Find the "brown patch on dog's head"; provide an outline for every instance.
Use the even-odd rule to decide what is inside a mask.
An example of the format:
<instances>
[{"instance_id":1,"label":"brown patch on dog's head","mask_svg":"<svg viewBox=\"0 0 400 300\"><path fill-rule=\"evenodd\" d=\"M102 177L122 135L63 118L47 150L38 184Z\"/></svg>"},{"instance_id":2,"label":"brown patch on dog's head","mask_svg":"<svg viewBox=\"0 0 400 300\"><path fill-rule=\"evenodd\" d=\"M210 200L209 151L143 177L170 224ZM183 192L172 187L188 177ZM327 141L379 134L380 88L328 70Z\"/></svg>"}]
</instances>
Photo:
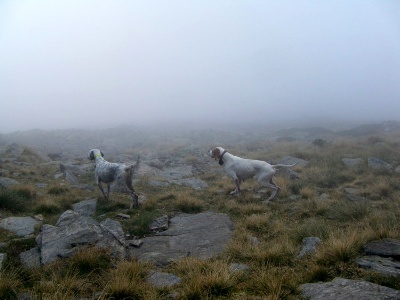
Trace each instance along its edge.
<instances>
[{"instance_id":1,"label":"brown patch on dog's head","mask_svg":"<svg viewBox=\"0 0 400 300\"><path fill-rule=\"evenodd\" d=\"M211 158L215 158L213 159L218 160L220 157L221 153L219 148L215 148L211 150L210 149L210 154Z\"/></svg>"}]
</instances>

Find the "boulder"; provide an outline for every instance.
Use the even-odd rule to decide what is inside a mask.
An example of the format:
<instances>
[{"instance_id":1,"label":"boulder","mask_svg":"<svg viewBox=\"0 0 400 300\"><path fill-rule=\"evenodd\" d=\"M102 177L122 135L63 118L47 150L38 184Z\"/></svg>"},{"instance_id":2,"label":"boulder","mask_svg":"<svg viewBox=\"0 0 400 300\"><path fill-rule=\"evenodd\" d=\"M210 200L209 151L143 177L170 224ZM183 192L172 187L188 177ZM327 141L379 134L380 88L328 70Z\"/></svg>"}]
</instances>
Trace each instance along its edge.
<instances>
[{"instance_id":1,"label":"boulder","mask_svg":"<svg viewBox=\"0 0 400 300\"><path fill-rule=\"evenodd\" d=\"M400 260L400 240L385 238L386 239L372 241L368 243L364 246L364 252L367 254L372 255L376 255L386 257L391 257L397 260Z\"/></svg>"},{"instance_id":2,"label":"boulder","mask_svg":"<svg viewBox=\"0 0 400 300\"><path fill-rule=\"evenodd\" d=\"M368 160L368 167L375 170L380 170L393 171L393 166L386 162L378 158L374 157L369 157Z\"/></svg>"},{"instance_id":3,"label":"boulder","mask_svg":"<svg viewBox=\"0 0 400 300\"><path fill-rule=\"evenodd\" d=\"M89 199L76 203L72 205L73 211L77 212L82 215L86 216L90 216L94 214L96 210L97 204L97 199Z\"/></svg>"},{"instance_id":4,"label":"boulder","mask_svg":"<svg viewBox=\"0 0 400 300\"><path fill-rule=\"evenodd\" d=\"M0 221L0 227L7 230L11 231L18 236L22 236L23 237L28 236L34 233L35 228L39 223L38 221L31 217L9 217Z\"/></svg>"},{"instance_id":5,"label":"boulder","mask_svg":"<svg viewBox=\"0 0 400 300\"><path fill-rule=\"evenodd\" d=\"M215 256L223 251L230 238L233 228L233 224L228 215L221 213L209 211L197 214L180 214L170 219L170 224L168 230L157 233L154 236L143 238L143 245L139 248L129 249L131 256L141 261L150 261L159 266L165 266L171 262L184 257L191 256L201 259L206 259Z\"/></svg>"},{"instance_id":6,"label":"boulder","mask_svg":"<svg viewBox=\"0 0 400 300\"><path fill-rule=\"evenodd\" d=\"M365 165L365 163L364 159L360 158L342 158L342 160L343 164L347 167L353 167Z\"/></svg>"},{"instance_id":7,"label":"boulder","mask_svg":"<svg viewBox=\"0 0 400 300\"><path fill-rule=\"evenodd\" d=\"M373 283L361 280L353 280L341 278L336 278L330 282L320 283L308 283L300 285L300 289L304 298L312 300L331 300L344 299L348 300L352 299L357 300L366 300L389 299L400 299L400 291Z\"/></svg>"},{"instance_id":8,"label":"boulder","mask_svg":"<svg viewBox=\"0 0 400 300\"><path fill-rule=\"evenodd\" d=\"M317 248L317 247L321 242L320 238L316 237L307 237L302 239L302 247L299 254L298 254L297 258L301 258L305 256L316 252Z\"/></svg>"},{"instance_id":9,"label":"boulder","mask_svg":"<svg viewBox=\"0 0 400 300\"><path fill-rule=\"evenodd\" d=\"M121 224L117 221L109 219L99 223L90 217L82 215L76 212L71 211L67 211L60 216L55 226L45 224L42 228L41 233L37 236L36 240L41 253L41 263L46 264L54 261L59 257L69 257L79 248L93 245L102 248L108 248L113 256L121 258L125 258L125 239Z\"/></svg>"},{"instance_id":10,"label":"boulder","mask_svg":"<svg viewBox=\"0 0 400 300\"><path fill-rule=\"evenodd\" d=\"M7 188L14 185L18 185L21 183L13 179L6 177L0 177L0 188Z\"/></svg>"},{"instance_id":11,"label":"boulder","mask_svg":"<svg viewBox=\"0 0 400 300\"><path fill-rule=\"evenodd\" d=\"M24 252L20 253L20 259L23 266L29 268L33 268L40 267L40 250L36 247L34 248L33 248Z\"/></svg>"}]
</instances>

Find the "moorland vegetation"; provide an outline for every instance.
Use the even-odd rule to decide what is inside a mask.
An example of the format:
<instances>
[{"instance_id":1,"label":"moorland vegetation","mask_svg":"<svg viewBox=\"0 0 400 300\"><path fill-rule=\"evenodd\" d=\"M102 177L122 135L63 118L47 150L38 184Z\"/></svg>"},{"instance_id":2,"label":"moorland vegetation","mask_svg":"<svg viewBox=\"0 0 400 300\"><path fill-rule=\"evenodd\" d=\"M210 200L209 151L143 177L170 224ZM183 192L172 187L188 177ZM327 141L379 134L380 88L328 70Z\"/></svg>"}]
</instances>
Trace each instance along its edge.
<instances>
[{"instance_id":1,"label":"moorland vegetation","mask_svg":"<svg viewBox=\"0 0 400 300\"><path fill-rule=\"evenodd\" d=\"M232 237L224 251L216 257L204 260L189 257L171 263L163 271L178 275L183 281L171 287L155 287L146 280L148 272L158 268L148 262L113 259L105 249L89 248L78 252L68 259L61 259L39 268L24 268L19 259L19 253L31 248L35 242L35 237L22 239L5 230L0 230L0 252L7 254L0 273L0 299L13 299L22 293L29 293L35 299L73 299L97 297L101 299L166 299L172 296L178 299L297 299L301 297L299 287L303 283L327 281L337 277L361 279L400 290L400 277L386 277L372 271L360 268L353 261L362 254L364 245L369 241L385 238L400 239L400 174L392 170L368 168L367 163L353 167L346 167L341 160L346 157L361 158L367 162L369 157L377 157L397 167L400 163L400 134L396 132L378 135L365 135L358 137L342 137L316 144L309 140L259 140L243 143L231 143L223 146L238 156L275 162L287 155L309 161L306 167L293 167L299 178L294 180L282 173L274 178L281 190L276 199L268 204L263 202L269 195L253 181L245 181L241 197L228 195L234 185L229 178L213 171L220 166L206 156L193 155L189 152L179 160L202 167L198 177L208 183L208 188L199 190L173 184L155 187L150 184L151 175L140 175L134 185L139 194L145 195L145 201L137 208L130 209L130 198L120 193L113 193L110 201L103 200L98 189L90 190L73 188L67 181L53 178L59 170L58 164L45 162L29 145L18 156L3 150L0 168L4 174L22 184L0 190L0 217L42 215L47 224L54 224L62 212L71 208L72 204L88 198L99 198L95 217L114 217L120 212L131 217L120 221L126 233L139 238L151 234L148 228L151 221L164 214L195 213L210 210L228 214L235 225ZM304 237L319 237L322 241L315 253L301 258L297 258ZM178 142L165 147L153 147L162 150L163 154L174 158L178 149L187 146ZM345 188L357 188L365 200L351 201L345 192ZM232 273L230 266L232 262L249 265L247 270ZM81 183L94 186L93 172L79 178ZM134 153L148 150L148 144L142 149L120 149L121 153ZM85 154L73 162L86 165ZM44 187L36 183L47 183Z\"/></svg>"}]
</instances>

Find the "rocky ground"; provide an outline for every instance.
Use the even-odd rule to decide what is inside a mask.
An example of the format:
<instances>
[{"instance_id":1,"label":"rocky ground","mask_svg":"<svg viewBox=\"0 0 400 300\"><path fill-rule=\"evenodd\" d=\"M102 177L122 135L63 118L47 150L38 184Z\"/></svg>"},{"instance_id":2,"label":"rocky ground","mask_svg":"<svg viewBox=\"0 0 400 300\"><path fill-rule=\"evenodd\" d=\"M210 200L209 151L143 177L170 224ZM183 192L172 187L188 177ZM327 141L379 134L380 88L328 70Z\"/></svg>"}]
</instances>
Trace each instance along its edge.
<instances>
[{"instance_id":1,"label":"rocky ground","mask_svg":"<svg viewBox=\"0 0 400 300\"><path fill-rule=\"evenodd\" d=\"M195 190L207 190L214 181L206 180L212 176L225 176L222 169L206 153L211 146L224 145L256 152L261 146L258 141L299 141L313 143L317 149L344 136L385 133L399 130L400 125L391 122L374 126L363 126L341 132L335 132L321 128L287 129L266 135L260 132L250 134L243 132L197 131L158 135L154 132L143 133L139 130L117 129L104 132L71 131L61 132L45 132L37 131L0 136L0 186L5 190L17 185L34 185L39 189L46 189L55 183L65 183L69 188L86 191L95 195L99 192L92 182L94 166L85 156L91 148L99 148L104 152L107 160L114 162L134 163L138 155L141 160L141 167L135 177L134 186L144 180L152 188L183 186ZM51 263L58 259L71 257L78 249L91 245L109 249L113 256L128 260L149 261L159 268L149 275L149 281L155 286L173 286L181 282L180 276L162 271L170 263L189 256L201 259L209 259L223 253L235 229L235 223L229 214L208 210L197 213L180 213L166 214L153 220L149 227L152 233L142 237L129 236L120 223L132 216L123 213L115 214L113 218L95 216L99 198L93 197L73 204L72 208L62 212L54 224L48 224L41 214L26 216L22 215L14 216L6 212L1 214L0 227L11 232L18 238L36 238L34 247L19 254L23 267L34 268ZM336 278L332 281L321 283L306 283L299 287L303 296L310 299L400 299L400 291L364 281ZM383 276L400 277L400 241L396 239L382 238L363 245L364 254L352 262L359 267L377 272ZM372 156L367 159L344 154L341 160L346 168L366 168L380 172L400 173L399 163ZM303 238L303 243L296 255L298 261L317 252L321 239L315 235ZM358 202L367 201L368 197L358 188L347 188L342 191L349 201ZM283 155L269 162L289 164L297 162L300 167L308 167L309 161L300 157ZM34 168L38 165L54 172L40 177L40 181L32 182L32 176L22 170ZM252 267L239 261L231 261L232 272L248 270ZM294 180L302 176L294 171L280 174ZM257 190L252 194L255 199L262 197L267 191ZM287 198L296 201L297 194L291 193ZM143 205L148 200L143 194L139 200ZM5 259L5 254L0 252L0 260ZM321 192L320 198L329 195ZM6 248L7 241L1 245ZM251 242L258 243L256 238Z\"/></svg>"}]
</instances>

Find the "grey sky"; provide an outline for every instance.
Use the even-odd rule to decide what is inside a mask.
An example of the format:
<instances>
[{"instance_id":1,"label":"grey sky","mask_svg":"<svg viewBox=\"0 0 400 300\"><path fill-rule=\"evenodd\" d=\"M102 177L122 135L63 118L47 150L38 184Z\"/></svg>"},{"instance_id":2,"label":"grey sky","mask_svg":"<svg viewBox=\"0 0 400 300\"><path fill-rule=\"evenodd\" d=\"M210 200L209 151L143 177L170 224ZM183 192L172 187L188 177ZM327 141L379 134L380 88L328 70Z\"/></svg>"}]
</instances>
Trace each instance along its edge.
<instances>
[{"instance_id":1,"label":"grey sky","mask_svg":"<svg viewBox=\"0 0 400 300\"><path fill-rule=\"evenodd\" d=\"M323 1L247 1L224 0L202 1L156 1L48 0L14 1L2 0L0 4L0 132L38 128L48 129L75 128L160 121L221 122L262 122L272 120L298 120L318 117L369 121L400 120L400 1L367 0Z\"/></svg>"}]
</instances>

